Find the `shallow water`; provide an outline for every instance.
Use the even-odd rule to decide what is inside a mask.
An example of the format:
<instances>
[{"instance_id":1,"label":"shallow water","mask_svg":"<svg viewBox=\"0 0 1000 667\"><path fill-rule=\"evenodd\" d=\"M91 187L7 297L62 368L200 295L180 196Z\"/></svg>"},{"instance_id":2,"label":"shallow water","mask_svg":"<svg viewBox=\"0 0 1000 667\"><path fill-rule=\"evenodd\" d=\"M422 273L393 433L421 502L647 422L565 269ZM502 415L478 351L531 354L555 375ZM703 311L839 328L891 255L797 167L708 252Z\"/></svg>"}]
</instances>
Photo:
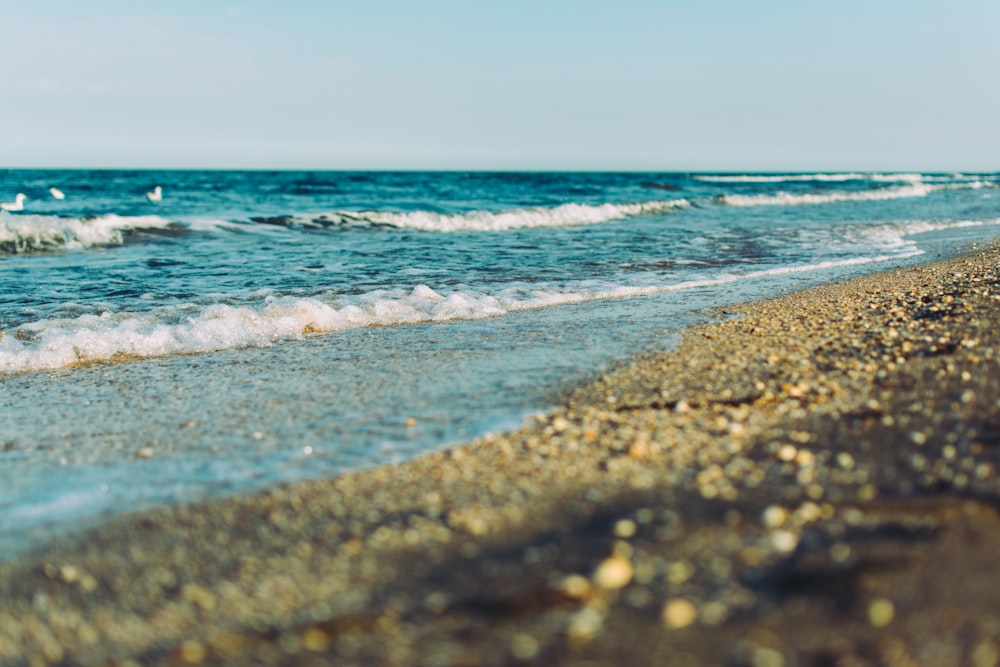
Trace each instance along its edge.
<instances>
[{"instance_id":1,"label":"shallow water","mask_svg":"<svg viewBox=\"0 0 1000 667\"><path fill-rule=\"evenodd\" d=\"M679 328L706 320L708 308L952 253L970 242L996 236L1000 214L993 175L810 175L775 181L774 175L584 174L325 174L209 172L5 172L0 180L0 200L13 200L14 190L31 190L25 212L0 214L0 320L5 334L0 341L0 548L11 554L114 513L167 502L182 502L395 461L518 423L525 415L552 406L564 389L642 349L671 346ZM65 201L38 199L49 182L68 193ZM164 185L164 201L154 205L142 196L156 182Z\"/></svg>"}]
</instances>

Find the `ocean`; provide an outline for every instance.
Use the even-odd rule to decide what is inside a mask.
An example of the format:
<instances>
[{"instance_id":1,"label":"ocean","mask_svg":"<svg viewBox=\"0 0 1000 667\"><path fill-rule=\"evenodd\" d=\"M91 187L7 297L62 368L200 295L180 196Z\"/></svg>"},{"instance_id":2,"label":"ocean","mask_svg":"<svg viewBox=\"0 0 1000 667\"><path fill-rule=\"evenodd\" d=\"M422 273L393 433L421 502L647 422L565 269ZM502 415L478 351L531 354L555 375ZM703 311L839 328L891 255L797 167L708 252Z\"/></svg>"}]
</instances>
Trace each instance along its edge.
<instances>
[{"instance_id":1,"label":"ocean","mask_svg":"<svg viewBox=\"0 0 1000 667\"><path fill-rule=\"evenodd\" d=\"M644 350L672 348L683 328L712 320L718 307L944 256L1000 234L1000 174L818 173L778 174L0 170L0 387L0 558L12 556L126 511L239 493L399 461L518 423L558 403L565 390Z\"/></svg>"}]
</instances>

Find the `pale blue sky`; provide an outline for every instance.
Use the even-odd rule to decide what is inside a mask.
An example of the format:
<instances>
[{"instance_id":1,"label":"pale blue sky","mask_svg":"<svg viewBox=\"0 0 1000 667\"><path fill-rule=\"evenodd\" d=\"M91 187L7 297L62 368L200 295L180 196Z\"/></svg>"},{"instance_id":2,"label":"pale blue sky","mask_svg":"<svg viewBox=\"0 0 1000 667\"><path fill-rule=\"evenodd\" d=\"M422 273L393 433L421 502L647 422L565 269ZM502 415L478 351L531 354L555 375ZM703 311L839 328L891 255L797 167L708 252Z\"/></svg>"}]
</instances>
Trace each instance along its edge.
<instances>
[{"instance_id":1,"label":"pale blue sky","mask_svg":"<svg viewBox=\"0 0 1000 667\"><path fill-rule=\"evenodd\" d=\"M0 0L0 166L276 168L794 170L1000 170L1000 3L995 0L822 0L675 0L323 1Z\"/></svg>"}]
</instances>

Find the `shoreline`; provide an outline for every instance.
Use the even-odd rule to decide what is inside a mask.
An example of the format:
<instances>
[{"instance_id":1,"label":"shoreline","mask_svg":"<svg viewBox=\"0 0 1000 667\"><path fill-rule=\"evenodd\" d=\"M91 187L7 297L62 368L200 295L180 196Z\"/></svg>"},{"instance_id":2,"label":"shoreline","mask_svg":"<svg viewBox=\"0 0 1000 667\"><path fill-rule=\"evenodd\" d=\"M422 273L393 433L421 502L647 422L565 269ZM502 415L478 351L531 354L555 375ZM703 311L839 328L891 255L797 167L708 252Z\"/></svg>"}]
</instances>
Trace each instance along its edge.
<instances>
[{"instance_id":1,"label":"shoreline","mask_svg":"<svg viewBox=\"0 0 1000 667\"><path fill-rule=\"evenodd\" d=\"M995 243L959 256L727 308L738 317L686 331L678 349L641 355L568 395L565 406L513 431L395 465L235 498L127 515L60 544L0 565L0 663L16 665L351 664L683 664L687 665L934 664L1000 664L1000 589L991 567L1000 542L1000 368L1000 247Z\"/></svg>"}]
</instances>

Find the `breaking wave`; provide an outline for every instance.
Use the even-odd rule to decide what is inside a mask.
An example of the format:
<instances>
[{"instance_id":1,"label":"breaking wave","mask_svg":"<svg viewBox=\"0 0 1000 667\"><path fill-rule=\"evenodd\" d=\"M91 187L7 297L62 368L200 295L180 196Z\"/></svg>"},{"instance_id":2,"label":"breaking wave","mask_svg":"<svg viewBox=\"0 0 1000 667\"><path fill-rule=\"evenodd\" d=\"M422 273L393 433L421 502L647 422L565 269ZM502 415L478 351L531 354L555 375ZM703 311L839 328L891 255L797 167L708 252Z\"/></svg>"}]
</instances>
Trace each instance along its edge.
<instances>
[{"instance_id":1,"label":"breaking wave","mask_svg":"<svg viewBox=\"0 0 1000 667\"><path fill-rule=\"evenodd\" d=\"M797 174L728 174L706 175L692 175L693 179L705 182L724 183L758 183L813 182L841 182L856 181L899 182L918 183L925 179L921 173L868 173L852 172L850 173L819 173Z\"/></svg>"},{"instance_id":2,"label":"breaking wave","mask_svg":"<svg viewBox=\"0 0 1000 667\"><path fill-rule=\"evenodd\" d=\"M726 194L715 197L718 203L736 207L771 206L789 206L847 202L858 202L888 200L904 198L924 197L935 191L961 189L977 189L987 187L996 187L995 183L979 180L963 183L937 184L918 183L861 191L838 191L822 193L800 193L779 192L775 194L744 195Z\"/></svg>"},{"instance_id":3,"label":"breaking wave","mask_svg":"<svg viewBox=\"0 0 1000 667\"><path fill-rule=\"evenodd\" d=\"M142 230L164 230L170 228L175 224L158 216L145 216L125 217L112 214L89 218L69 218L39 215L13 215L0 211L0 255L6 255L60 251L121 244L127 232Z\"/></svg>"},{"instance_id":4,"label":"breaking wave","mask_svg":"<svg viewBox=\"0 0 1000 667\"><path fill-rule=\"evenodd\" d=\"M314 216L286 216L275 218L254 218L255 222L317 228L344 227L389 227L434 232L479 231L502 231L521 228L566 227L601 223L635 216L662 213L687 207L691 203L684 199L676 199L623 204L605 204L595 205L571 203L553 207L536 207L499 211L476 210L457 214L446 214L423 210L407 212L371 211L334 211Z\"/></svg>"},{"instance_id":5,"label":"breaking wave","mask_svg":"<svg viewBox=\"0 0 1000 667\"><path fill-rule=\"evenodd\" d=\"M641 284L617 284L589 281L557 288L510 286L492 294L468 290L443 293L426 286L379 290L356 296L328 299L313 297L269 296L256 305L211 304L197 309L192 305L163 307L143 314L132 312L89 314L73 318L55 318L24 324L7 331L0 330L0 374L60 368L122 359L201 353L235 348L262 347L311 334L367 327L486 318L517 311L588 301L694 289L755 278L880 262L922 254L907 235L987 224L1000 224L1000 220L943 222L920 221L825 233L800 241L850 249L856 256L759 269L735 267L721 274L696 276L671 283L671 275L637 276Z\"/></svg>"},{"instance_id":6,"label":"breaking wave","mask_svg":"<svg viewBox=\"0 0 1000 667\"><path fill-rule=\"evenodd\" d=\"M513 311L618 295L614 290L596 289L583 292L560 293L555 291L507 289L496 296L470 291L441 294L423 284L411 289L379 290L338 302L330 302L313 297L268 297L258 306L212 304L191 315L190 307L169 307L146 313L117 313L89 314L74 318L58 318L25 324L6 332L0 331L0 373L61 368L80 364L134 357L155 357L176 354L188 354L236 348L268 346L278 341L301 337L307 334L365 327L490 317Z\"/></svg>"}]
</instances>

